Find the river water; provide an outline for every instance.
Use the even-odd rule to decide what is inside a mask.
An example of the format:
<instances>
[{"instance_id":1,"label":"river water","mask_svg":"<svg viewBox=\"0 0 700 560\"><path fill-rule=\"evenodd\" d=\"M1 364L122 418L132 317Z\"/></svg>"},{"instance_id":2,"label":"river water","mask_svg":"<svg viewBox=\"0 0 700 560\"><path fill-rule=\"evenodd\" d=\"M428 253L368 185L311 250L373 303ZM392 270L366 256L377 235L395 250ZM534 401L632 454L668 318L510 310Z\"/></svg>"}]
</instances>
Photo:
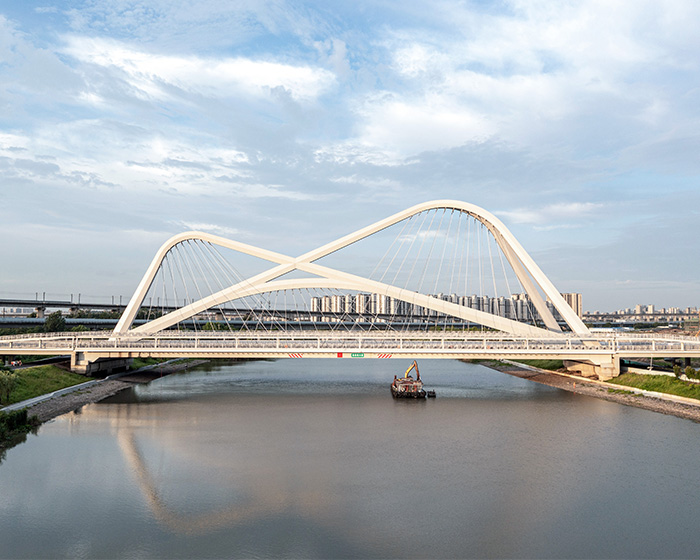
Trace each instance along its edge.
<instances>
[{"instance_id":1,"label":"river water","mask_svg":"<svg viewBox=\"0 0 700 560\"><path fill-rule=\"evenodd\" d=\"M9 450L0 468L0 558L487 558L687 558L700 556L700 424L569 393L502 374L478 365L451 361L422 361L420 367L427 388L435 388L438 398L424 401L394 401L387 385L411 363L392 360L341 359L266 361L210 366L162 378L44 425L23 444Z\"/></svg>"}]
</instances>

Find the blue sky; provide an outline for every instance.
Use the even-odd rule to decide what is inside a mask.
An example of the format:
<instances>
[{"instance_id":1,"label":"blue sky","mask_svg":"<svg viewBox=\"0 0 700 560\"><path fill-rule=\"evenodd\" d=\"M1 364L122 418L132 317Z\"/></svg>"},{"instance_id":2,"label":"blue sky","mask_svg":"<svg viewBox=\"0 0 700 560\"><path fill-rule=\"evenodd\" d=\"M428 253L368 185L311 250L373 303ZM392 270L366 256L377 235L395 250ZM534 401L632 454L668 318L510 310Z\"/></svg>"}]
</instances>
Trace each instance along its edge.
<instances>
[{"instance_id":1,"label":"blue sky","mask_svg":"<svg viewBox=\"0 0 700 560\"><path fill-rule=\"evenodd\" d=\"M561 291L582 291L585 310L616 309L642 303L682 307L699 305L700 265L695 248L700 237L700 34L700 3L693 1L389 1L317 2L193 0L23 2L0 0L0 194L2 198L0 294L26 296L39 292L129 297L158 246L171 235L187 229L200 229L289 254L303 252L416 203L437 198L459 199L482 206L503 220Z\"/></svg>"}]
</instances>

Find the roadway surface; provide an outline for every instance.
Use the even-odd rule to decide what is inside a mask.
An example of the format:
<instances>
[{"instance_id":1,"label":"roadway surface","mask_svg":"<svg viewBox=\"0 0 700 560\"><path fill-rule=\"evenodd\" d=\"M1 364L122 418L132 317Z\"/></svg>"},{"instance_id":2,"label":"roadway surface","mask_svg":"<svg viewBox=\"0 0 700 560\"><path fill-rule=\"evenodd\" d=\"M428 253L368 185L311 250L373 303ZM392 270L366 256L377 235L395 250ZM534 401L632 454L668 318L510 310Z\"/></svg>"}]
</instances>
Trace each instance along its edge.
<instances>
[{"instance_id":1,"label":"roadway surface","mask_svg":"<svg viewBox=\"0 0 700 560\"><path fill-rule=\"evenodd\" d=\"M164 331L155 335L132 335L114 336L111 332L57 333L30 334L0 337L0 355L45 355L66 354L108 358L156 357L221 358L399 358L492 359L559 359L582 360L613 356L617 358L671 358L700 357L700 340L676 335L642 334L604 334L587 337L571 334L537 338L518 337L491 332L465 332L429 333L411 332L397 333L384 331L364 332L290 331L225 333Z\"/></svg>"}]
</instances>

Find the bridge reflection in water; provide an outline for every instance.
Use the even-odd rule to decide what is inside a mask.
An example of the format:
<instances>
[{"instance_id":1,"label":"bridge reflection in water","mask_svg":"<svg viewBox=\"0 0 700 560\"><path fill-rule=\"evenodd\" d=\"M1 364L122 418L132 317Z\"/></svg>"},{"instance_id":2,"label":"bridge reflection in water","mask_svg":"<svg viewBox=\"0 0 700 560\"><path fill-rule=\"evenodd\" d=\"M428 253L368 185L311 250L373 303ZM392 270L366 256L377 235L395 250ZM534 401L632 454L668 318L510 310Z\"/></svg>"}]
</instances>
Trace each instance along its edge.
<instances>
[{"instance_id":1,"label":"bridge reflection in water","mask_svg":"<svg viewBox=\"0 0 700 560\"><path fill-rule=\"evenodd\" d=\"M353 369L363 369L359 361L334 370L335 360L296 366L295 371L285 371L288 363L249 363L164 378L136 393L136 402L124 398L85 407L80 415L64 417L64 421L94 426L108 424L152 518L174 534L195 537L227 529L303 519L303 524L367 551L382 551L382 556L392 556L391 550L406 550L405 538L417 544L425 535L414 531L392 504L426 500L423 507L443 509L443 494L455 492L431 479L430 471L456 476L459 464L469 452L469 445L455 443L465 411L470 419L501 401L517 409L541 401L557 400L561 392L498 373L493 374L479 365L430 361L428 368L440 390L441 403L429 408L423 403L395 403L387 390L394 362L384 362L374 372L359 371L360 381L346 390ZM470 423L475 432L492 420L493 411L479 422ZM518 447L507 446L511 462L522 452ZM285 381L290 378L300 387L291 393ZM411 424L415 424L405 442L400 434ZM440 434L433 431L445 422L453 423ZM439 521L426 519L419 523L425 528ZM416 413L422 417L424 426L416 426ZM473 499L469 491L459 501ZM367 520L379 515L376 523Z\"/></svg>"},{"instance_id":2,"label":"bridge reflection in water","mask_svg":"<svg viewBox=\"0 0 700 560\"><path fill-rule=\"evenodd\" d=\"M68 556L69 547L57 548L57 539L80 541L94 557L158 556L319 557L595 557L691 556L700 539L691 529L700 498L693 471L683 466L698 462L697 431L690 422L552 389L470 364L440 360L425 362L424 374L440 395L434 402L393 401L387 388L401 361L352 360L249 362L171 375L111 401L84 407L81 414L67 415L46 426L22 454L10 454L0 473L22 485L23 493L4 485L11 515L2 520L23 539L35 532L37 520L47 529L43 540L55 555ZM658 514L672 508L678 515L677 523L664 529L673 539L658 539ZM609 526L623 517L628 520L631 539L618 539ZM59 485L61 492L35 492L28 502L24 492L38 484ZM654 492L638 492L651 477L655 480ZM51 468L37 467L46 456L51 456ZM86 494L95 502L84 505ZM348 389L345 382L359 380Z\"/></svg>"}]
</instances>

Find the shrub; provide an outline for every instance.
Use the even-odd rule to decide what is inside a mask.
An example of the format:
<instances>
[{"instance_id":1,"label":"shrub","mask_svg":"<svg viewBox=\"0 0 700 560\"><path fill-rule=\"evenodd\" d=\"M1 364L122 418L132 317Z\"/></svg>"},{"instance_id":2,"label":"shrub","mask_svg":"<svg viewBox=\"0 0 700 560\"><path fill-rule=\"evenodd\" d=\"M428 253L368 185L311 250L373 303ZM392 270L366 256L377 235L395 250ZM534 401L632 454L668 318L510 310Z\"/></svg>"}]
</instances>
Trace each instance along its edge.
<instances>
[{"instance_id":1,"label":"shrub","mask_svg":"<svg viewBox=\"0 0 700 560\"><path fill-rule=\"evenodd\" d=\"M17 375L13 373L3 369L0 373L0 404L9 404L10 395L15 386L17 382Z\"/></svg>"},{"instance_id":2,"label":"shrub","mask_svg":"<svg viewBox=\"0 0 700 560\"><path fill-rule=\"evenodd\" d=\"M695 378L696 376L696 372L691 366L687 366L684 372L686 376L690 379Z\"/></svg>"},{"instance_id":3,"label":"shrub","mask_svg":"<svg viewBox=\"0 0 700 560\"><path fill-rule=\"evenodd\" d=\"M682 369L680 365L676 364L673 368L674 375L678 378L679 378L682 373Z\"/></svg>"},{"instance_id":4,"label":"shrub","mask_svg":"<svg viewBox=\"0 0 700 560\"><path fill-rule=\"evenodd\" d=\"M26 409L7 412L0 412L0 425L4 427L7 432L15 431L26 426L28 418Z\"/></svg>"},{"instance_id":5,"label":"shrub","mask_svg":"<svg viewBox=\"0 0 700 560\"><path fill-rule=\"evenodd\" d=\"M40 423L37 416L28 417L27 409L7 412L0 412L0 464L4 458L4 452L7 448L20 443L25 440L28 432L35 432Z\"/></svg>"}]
</instances>

